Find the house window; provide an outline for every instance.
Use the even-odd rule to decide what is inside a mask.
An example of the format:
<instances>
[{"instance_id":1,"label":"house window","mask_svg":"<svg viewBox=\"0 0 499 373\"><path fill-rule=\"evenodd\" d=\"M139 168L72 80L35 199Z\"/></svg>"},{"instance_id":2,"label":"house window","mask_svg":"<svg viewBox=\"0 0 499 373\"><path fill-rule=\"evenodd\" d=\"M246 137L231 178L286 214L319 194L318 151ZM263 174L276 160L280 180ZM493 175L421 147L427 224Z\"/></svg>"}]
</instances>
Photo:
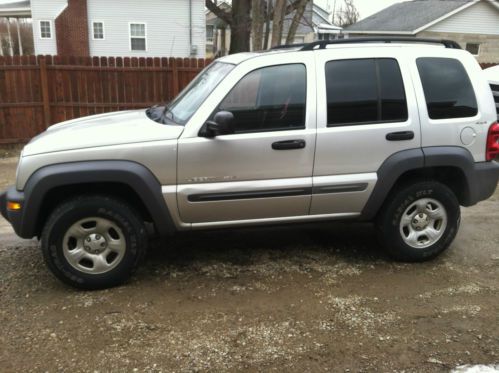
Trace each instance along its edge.
<instances>
[{"instance_id":1,"label":"house window","mask_svg":"<svg viewBox=\"0 0 499 373\"><path fill-rule=\"evenodd\" d=\"M93 39L96 40L103 40L104 38L104 23L102 22L93 22Z\"/></svg>"},{"instance_id":2,"label":"house window","mask_svg":"<svg viewBox=\"0 0 499 373\"><path fill-rule=\"evenodd\" d=\"M43 21L43 20L39 22L40 28L40 38L45 39L50 39L52 38L51 29L51 22L49 21Z\"/></svg>"},{"instance_id":3,"label":"house window","mask_svg":"<svg viewBox=\"0 0 499 373\"><path fill-rule=\"evenodd\" d=\"M130 23L130 46L132 51L146 51L146 23Z\"/></svg>"},{"instance_id":4,"label":"house window","mask_svg":"<svg viewBox=\"0 0 499 373\"><path fill-rule=\"evenodd\" d=\"M479 55L480 49L480 44L478 43L467 43L466 46L466 50L472 54L472 55L477 56Z\"/></svg>"},{"instance_id":5,"label":"house window","mask_svg":"<svg viewBox=\"0 0 499 373\"><path fill-rule=\"evenodd\" d=\"M208 42L213 42L214 38L214 26L212 25L207 25L206 28L206 38Z\"/></svg>"}]
</instances>

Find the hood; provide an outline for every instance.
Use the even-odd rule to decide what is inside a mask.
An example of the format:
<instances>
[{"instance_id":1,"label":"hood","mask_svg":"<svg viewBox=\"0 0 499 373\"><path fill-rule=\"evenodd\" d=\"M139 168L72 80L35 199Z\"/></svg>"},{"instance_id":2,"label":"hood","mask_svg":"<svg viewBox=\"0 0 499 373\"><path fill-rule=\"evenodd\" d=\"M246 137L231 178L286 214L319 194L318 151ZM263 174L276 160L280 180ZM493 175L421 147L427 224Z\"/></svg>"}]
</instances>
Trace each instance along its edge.
<instances>
[{"instance_id":1,"label":"hood","mask_svg":"<svg viewBox=\"0 0 499 373\"><path fill-rule=\"evenodd\" d=\"M160 124L148 118L144 110L133 110L102 114L85 117L60 123L49 127L46 131L32 139L24 149L23 154L25 156L44 153L113 145L175 139L179 137L185 127L180 126Z\"/></svg>"}]
</instances>

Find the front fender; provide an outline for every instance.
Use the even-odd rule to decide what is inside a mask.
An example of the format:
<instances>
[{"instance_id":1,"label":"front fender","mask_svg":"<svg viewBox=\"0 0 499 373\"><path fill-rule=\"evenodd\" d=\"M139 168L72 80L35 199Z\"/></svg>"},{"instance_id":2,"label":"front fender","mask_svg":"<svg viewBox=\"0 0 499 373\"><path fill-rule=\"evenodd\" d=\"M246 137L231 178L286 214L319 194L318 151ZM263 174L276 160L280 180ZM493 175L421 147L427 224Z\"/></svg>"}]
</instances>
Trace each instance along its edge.
<instances>
[{"instance_id":1,"label":"front fender","mask_svg":"<svg viewBox=\"0 0 499 373\"><path fill-rule=\"evenodd\" d=\"M174 227L170 213L162 195L161 184L148 168L138 163L130 161L107 160L105 161L87 161L56 164L43 167L32 174L28 180L24 189L22 198L17 195L17 200L22 199L23 208L14 228L19 236L26 238L31 238L37 234L37 223L43 201L46 195L54 188L81 184L102 183L118 183L126 185L136 192L151 216L160 236L166 236L174 233Z\"/></svg>"}]
</instances>

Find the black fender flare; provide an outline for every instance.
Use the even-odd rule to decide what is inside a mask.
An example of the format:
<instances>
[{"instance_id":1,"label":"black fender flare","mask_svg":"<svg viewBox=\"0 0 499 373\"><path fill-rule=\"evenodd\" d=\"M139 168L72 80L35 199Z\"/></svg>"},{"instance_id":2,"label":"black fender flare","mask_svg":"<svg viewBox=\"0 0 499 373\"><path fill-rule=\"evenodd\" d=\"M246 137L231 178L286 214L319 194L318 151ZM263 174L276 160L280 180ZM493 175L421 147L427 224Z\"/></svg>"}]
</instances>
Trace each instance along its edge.
<instances>
[{"instance_id":1,"label":"black fender flare","mask_svg":"<svg viewBox=\"0 0 499 373\"><path fill-rule=\"evenodd\" d=\"M496 162L476 162L468 149L456 146L435 146L406 150L395 153L386 159L377 171L378 180L361 214L361 220L373 220L395 184L403 174L410 171L421 170L437 167L452 167L461 171L464 177L465 189L461 205L470 206L491 196L496 188L499 175L499 168Z\"/></svg>"},{"instance_id":2,"label":"black fender flare","mask_svg":"<svg viewBox=\"0 0 499 373\"><path fill-rule=\"evenodd\" d=\"M149 169L142 165L132 161L110 160L97 160L54 164L43 167L34 172L29 178L24 189L24 204L19 235L23 237L30 238L37 234L37 223L44 198L53 188L80 184L101 183L118 183L126 185L135 191L150 214L160 236L164 237L172 234L175 230L172 218L162 194L161 184Z\"/></svg>"}]
</instances>

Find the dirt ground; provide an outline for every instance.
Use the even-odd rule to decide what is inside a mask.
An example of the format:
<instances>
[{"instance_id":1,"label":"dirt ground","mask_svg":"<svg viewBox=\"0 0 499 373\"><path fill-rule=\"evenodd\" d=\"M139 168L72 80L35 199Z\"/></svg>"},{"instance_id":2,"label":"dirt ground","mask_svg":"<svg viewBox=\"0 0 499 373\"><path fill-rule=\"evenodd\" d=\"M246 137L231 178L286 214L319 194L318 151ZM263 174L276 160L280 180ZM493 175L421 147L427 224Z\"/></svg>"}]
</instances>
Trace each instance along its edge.
<instances>
[{"instance_id":1,"label":"dirt ground","mask_svg":"<svg viewBox=\"0 0 499 373\"><path fill-rule=\"evenodd\" d=\"M372 226L365 224L327 224L184 234L171 240L168 249L149 252L146 262L127 285L110 290L91 292L76 291L61 284L45 269L36 241L18 239L4 220L0 220L0 371L164 371L345 371L445 372L464 364L499 364L499 192L493 198L472 208L464 209L460 233L449 251L434 261L422 264L398 264L387 259L376 242ZM0 189L13 182L16 159L0 159Z\"/></svg>"}]
</instances>

